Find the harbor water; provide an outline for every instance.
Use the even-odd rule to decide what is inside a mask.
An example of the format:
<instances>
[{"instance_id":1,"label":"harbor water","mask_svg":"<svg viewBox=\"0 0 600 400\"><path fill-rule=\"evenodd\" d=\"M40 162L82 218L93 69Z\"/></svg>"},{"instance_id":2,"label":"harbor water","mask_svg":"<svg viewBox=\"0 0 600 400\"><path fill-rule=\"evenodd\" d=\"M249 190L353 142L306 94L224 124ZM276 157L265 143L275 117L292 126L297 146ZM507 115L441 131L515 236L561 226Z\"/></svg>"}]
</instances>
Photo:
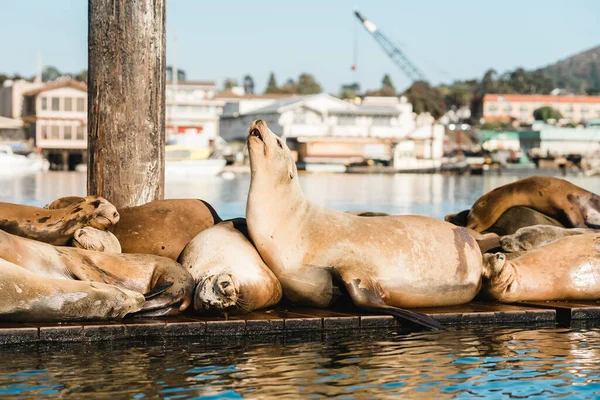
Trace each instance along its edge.
<instances>
[{"instance_id":1,"label":"harbor water","mask_svg":"<svg viewBox=\"0 0 600 400\"><path fill-rule=\"evenodd\" d=\"M442 332L409 332L396 329L318 332L307 334L278 334L250 337L171 338L142 341L125 341L77 343L45 343L0 346L0 395L9 398L207 398L393 398L600 398L600 330L591 324L577 327L544 326L452 327ZM484 192L518 179L518 175L485 176L301 174L300 181L306 195L319 204L342 211L367 210L401 214L421 214L436 218L468 208ZM86 175L78 172L50 172L45 174L0 179L0 201L42 206L61 196L85 195ZM211 203L223 218L243 216L249 184L249 174L239 174L231 179L208 177L189 182L168 181L166 187L166 198L200 198ZM568 180L591 191L600 192L600 179L571 175Z\"/></svg>"}]
</instances>

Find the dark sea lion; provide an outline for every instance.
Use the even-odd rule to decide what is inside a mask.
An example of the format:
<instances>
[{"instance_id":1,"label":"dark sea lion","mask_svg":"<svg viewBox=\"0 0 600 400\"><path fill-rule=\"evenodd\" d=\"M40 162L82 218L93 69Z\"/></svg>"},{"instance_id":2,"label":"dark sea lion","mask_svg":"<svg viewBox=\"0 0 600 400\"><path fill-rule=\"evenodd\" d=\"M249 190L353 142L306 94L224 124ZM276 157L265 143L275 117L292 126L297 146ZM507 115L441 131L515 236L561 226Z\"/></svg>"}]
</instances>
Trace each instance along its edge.
<instances>
[{"instance_id":1,"label":"dark sea lion","mask_svg":"<svg viewBox=\"0 0 600 400\"><path fill-rule=\"evenodd\" d=\"M16 235L58 246L67 244L76 230L88 226L103 230L107 229L119 221L119 214L114 206L105 199L97 196L88 196L60 209L49 209L10 203L0 203L0 230Z\"/></svg>"},{"instance_id":2,"label":"dark sea lion","mask_svg":"<svg viewBox=\"0 0 600 400\"><path fill-rule=\"evenodd\" d=\"M7 321L36 322L60 322L76 320L103 320L120 319L127 315L141 310L144 305L144 296L138 292L99 282L92 282L38 275L15 264L0 258L0 319Z\"/></svg>"},{"instance_id":3,"label":"dark sea lion","mask_svg":"<svg viewBox=\"0 0 600 400\"><path fill-rule=\"evenodd\" d=\"M520 228L538 225L544 225L562 227L564 226L555 219L543 214L528 207L516 206L507 210L495 221L493 225L481 233L495 233L501 236L514 234ZM459 226L466 227L467 223L467 217L471 209L445 216L445 220Z\"/></svg>"},{"instance_id":4,"label":"dark sea lion","mask_svg":"<svg viewBox=\"0 0 600 400\"><path fill-rule=\"evenodd\" d=\"M545 176L532 176L497 188L480 197L474 204L467 217L467 227L479 232L483 232L490 228L505 211L516 206L523 206L531 208L555 219L567 228L583 228L587 227L600 228L600 197L563 179Z\"/></svg>"},{"instance_id":5,"label":"dark sea lion","mask_svg":"<svg viewBox=\"0 0 600 400\"><path fill-rule=\"evenodd\" d=\"M249 312L275 305L281 300L282 294L281 284L273 273L266 265L253 245L236 227L237 223L245 224L242 218L234 221L224 221L199 233L185 248L179 258L179 262L190 272L196 283L194 298L194 309L199 313L232 313Z\"/></svg>"},{"instance_id":6,"label":"dark sea lion","mask_svg":"<svg viewBox=\"0 0 600 400\"><path fill-rule=\"evenodd\" d=\"M503 253L485 254L483 259L484 273L484 284L481 292L488 295L491 299L509 303L519 301L600 300L600 233L594 233L564 237L527 252L519 257L509 260Z\"/></svg>"},{"instance_id":7,"label":"dark sea lion","mask_svg":"<svg viewBox=\"0 0 600 400\"><path fill-rule=\"evenodd\" d=\"M246 212L249 233L261 257L281 282L286 297L295 303L317 307L328 307L333 299L333 284L335 280L345 288L356 306L371 311L384 312L428 326L439 328L439 324L427 316L403 310L398 307L421 307L463 304L474 298L481 285L481 253L476 242L464 229L442 221L427 217L406 215L366 218L324 208L305 198L298 181L298 173L289 148L259 119L250 126L248 140L251 170L251 181Z\"/></svg>"},{"instance_id":8,"label":"dark sea lion","mask_svg":"<svg viewBox=\"0 0 600 400\"><path fill-rule=\"evenodd\" d=\"M151 292L157 287L166 284L173 284L158 296L146 301L141 311L150 311L174 314L184 310L191 304L193 292L193 279L180 264L168 258L145 254L117 254L92 251L71 247L59 247L13 235L0 230L0 258L17 265L41 277L100 282L143 293Z\"/></svg>"},{"instance_id":9,"label":"dark sea lion","mask_svg":"<svg viewBox=\"0 0 600 400\"><path fill-rule=\"evenodd\" d=\"M120 253L122 252L120 244L116 236L109 231L102 231L92 227L85 227L79 229L74 233L71 244L77 248L102 252L115 253Z\"/></svg>"},{"instance_id":10,"label":"dark sea lion","mask_svg":"<svg viewBox=\"0 0 600 400\"><path fill-rule=\"evenodd\" d=\"M503 251L511 253L520 252L526 252L545 245L555 240L568 236L578 235L590 233L597 233L598 231L592 229L580 228L567 228L545 225L534 225L536 226L525 227L520 229L515 233L511 235L507 235L500 238L500 245Z\"/></svg>"}]
</instances>

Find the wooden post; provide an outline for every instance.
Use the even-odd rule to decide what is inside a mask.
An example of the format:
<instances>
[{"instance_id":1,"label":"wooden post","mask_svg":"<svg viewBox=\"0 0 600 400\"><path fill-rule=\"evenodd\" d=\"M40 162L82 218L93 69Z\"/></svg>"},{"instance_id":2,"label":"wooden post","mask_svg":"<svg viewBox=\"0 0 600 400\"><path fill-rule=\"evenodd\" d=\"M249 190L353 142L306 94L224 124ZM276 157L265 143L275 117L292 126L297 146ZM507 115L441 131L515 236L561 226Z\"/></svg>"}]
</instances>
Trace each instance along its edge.
<instances>
[{"instance_id":1,"label":"wooden post","mask_svg":"<svg viewBox=\"0 0 600 400\"><path fill-rule=\"evenodd\" d=\"M88 195L100 195L109 200L118 208L138 205L164 197L165 106L166 53L165 0L88 0L88 164L87 189Z\"/></svg>"}]
</instances>

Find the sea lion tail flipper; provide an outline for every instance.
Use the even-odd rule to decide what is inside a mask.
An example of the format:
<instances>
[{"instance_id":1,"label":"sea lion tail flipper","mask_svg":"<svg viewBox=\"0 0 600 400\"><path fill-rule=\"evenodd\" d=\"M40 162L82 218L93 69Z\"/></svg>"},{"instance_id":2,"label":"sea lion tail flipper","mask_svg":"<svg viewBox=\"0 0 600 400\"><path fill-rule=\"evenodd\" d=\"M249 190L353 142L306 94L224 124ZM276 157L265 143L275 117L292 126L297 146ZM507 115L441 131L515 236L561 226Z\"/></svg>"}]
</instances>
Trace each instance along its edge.
<instances>
[{"instance_id":1,"label":"sea lion tail flipper","mask_svg":"<svg viewBox=\"0 0 600 400\"><path fill-rule=\"evenodd\" d=\"M418 325L433 329L444 330L443 326L433 318L425 314L407 310L387 305L383 300L375 286L367 279L352 278L348 279L344 277L340 277L344 284L355 305L360 308L371 311L380 312L392 315L397 318L411 322Z\"/></svg>"},{"instance_id":2,"label":"sea lion tail flipper","mask_svg":"<svg viewBox=\"0 0 600 400\"><path fill-rule=\"evenodd\" d=\"M157 285L148 292L144 294L145 301L153 298L159 295L167 290L172 286L173 286L173 282L162 282Z\"/></svg>"}]
</instances>

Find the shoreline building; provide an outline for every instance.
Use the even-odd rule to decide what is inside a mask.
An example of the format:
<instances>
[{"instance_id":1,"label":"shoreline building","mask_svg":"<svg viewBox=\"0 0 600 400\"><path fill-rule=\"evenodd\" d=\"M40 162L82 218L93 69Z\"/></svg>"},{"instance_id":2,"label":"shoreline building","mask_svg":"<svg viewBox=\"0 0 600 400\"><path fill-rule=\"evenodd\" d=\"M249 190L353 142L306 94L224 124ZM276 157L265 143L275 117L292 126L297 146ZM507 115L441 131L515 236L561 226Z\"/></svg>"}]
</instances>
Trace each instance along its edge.
<instances>
[{"instance_id":1,"label":"shoreline building","mask_svg":"<svg viewBox=\"0 0 600 400\"><path fill-rule=\"evenodd\" d=\"M221 118L221 136L228 141L245 141L248 128L255 119L263 119L273 131L285 139L291 150L296 152L298 161L309 163L343 164L368 160L375 160L391 163L393 156L393 149L398 143L409 141L414 144L414 154L417 158L434 159L441 159L443 151L443 135L434 134L433 122L426 118L418 118L413 112L412 105L403 97L365 97L361 103L357 104L342 100L327 94L297 95L277 100L273 99L252 103L241 101L234 105L227 104Z\"/></svg>"},{"instance_id":2,"label":"shoreline building","mask_svg":"<svg viewBox=\"0 0 600 400\"><path fill-rule=\"evenodd\" d=\"M516 121L521 124L528 125L532 124L535 120L533 114L534 110L544 106L549 106L559 111L563 117L561 121L579 124L594 119L600 118L600 96L551 95L532 95L510 94L485 94L483 100L483 118L486 122L501 121L507 122Z\"/></svg>"}]
</instances>

